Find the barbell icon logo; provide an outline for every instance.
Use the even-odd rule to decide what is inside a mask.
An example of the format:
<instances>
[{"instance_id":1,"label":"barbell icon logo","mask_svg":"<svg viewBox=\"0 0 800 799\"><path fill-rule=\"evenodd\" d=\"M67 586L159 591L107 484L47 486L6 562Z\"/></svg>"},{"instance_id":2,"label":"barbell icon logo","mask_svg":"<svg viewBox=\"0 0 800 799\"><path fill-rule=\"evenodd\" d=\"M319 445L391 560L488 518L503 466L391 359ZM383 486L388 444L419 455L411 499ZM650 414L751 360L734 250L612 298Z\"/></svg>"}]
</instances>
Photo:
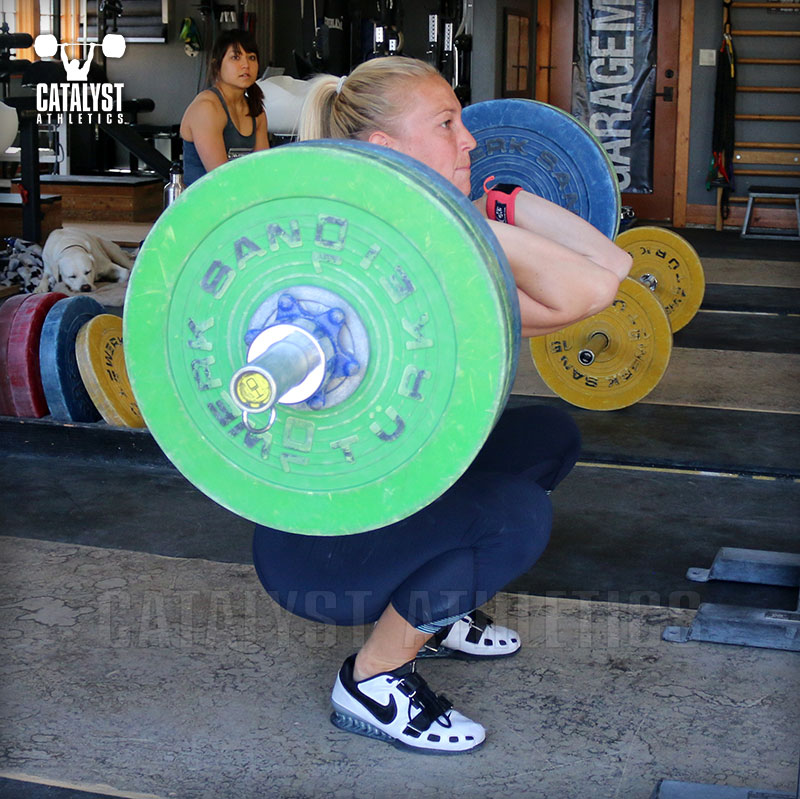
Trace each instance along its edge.
<instances>
[{"instance_id":1,"label":"barbell icon logo","mask_svg":"<svg viewBox=\"0 0 800 799\"><path fill-rule=\"evenodd\" d=\"M77 43L59 43L54 34L39 34L34 41L34 50L40 58L53 58L61 48L61 58L65 68L68 81L84 81L88 79L88 72L94 50L98 44L94 42L89 43L89 52L83 64L77 59L70 59L66 54L66 46ZM125 38L120 34L110 33L104 36L101 45L101 49L105 58L120 58L124 55L126 48ZM77 42L79 46L86 46Z\"/></svg>"}]
</instances>

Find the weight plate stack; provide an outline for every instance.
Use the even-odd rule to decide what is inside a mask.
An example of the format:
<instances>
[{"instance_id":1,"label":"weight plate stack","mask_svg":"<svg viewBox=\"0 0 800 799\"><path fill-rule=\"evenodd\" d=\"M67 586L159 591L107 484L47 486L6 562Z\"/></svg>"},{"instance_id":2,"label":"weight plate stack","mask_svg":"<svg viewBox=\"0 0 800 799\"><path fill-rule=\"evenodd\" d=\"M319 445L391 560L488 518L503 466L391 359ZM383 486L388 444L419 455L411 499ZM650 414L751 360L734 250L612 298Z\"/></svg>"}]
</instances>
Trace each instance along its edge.
<instances>
[{"instance_id":1,"label":"weight plate stack","mask_svg":"<svg viewBox=\"0 0 800 799\"><path fill-rule=\"evenodd\" d=\"M78 295L58 300L46 316L42 329L39 346L39 357L42 382L46 401L53 419L62 421L85 422L99 421L100 416L84 386L78 367L75 346L78 333L83 325L104 311L103 306L91 297Z\"/></svg>"},{"instance_id":2,"label":"weight plate stack","mask_svg":"<svg viewBox=\"0 0 800 799\"><path fill-rule=\"evenodd\" d=\"M42 383L39 356L39 348L42 329L46 318L53 305L68 295L57 292L28 295L14 317L8 341L8 375L15 415L30 418L39 418L47 415L49 411Z\"/></svg>"},{"instance_id":3,"label":"weight plate stack","mask_svg":"<svg viewBox=\"0 0 800 799\"><path fill-rule=\"evenodd\" d=\"M26 300L28 295L15 295L6 300L0 307L0 415L11 416L16 415L11 388L9 363L8 361L10 336L14 319L22 304Z\"/></svg>"},{"instance_id":4,"label":"weight plate stack","mask_svg":"<svg viewBox=\"0 0 800 799\"><path fill-rule=\"evenodd\" d=\"M135 400L128 376L124 357L122 333L122 318L111 314L100 314L89 321L79 329L76 341L76 358L82 381L93 403L103 418L109 425L136 428L143 427L144 423Z\"/></svg>"},{"instance_id":5,"label":"weight plate stack","mask_svg":"<svg viewBox=\"0 0 800 799\"><path fill-rule=\"evenodd\" d=\"M700 258L696 251L684 238L670 230L653 226L641 226L628 229L618 236L615 243L629 253L634 258L630 276L652 286L653 291L669 317L673 333L685 327L694 317L702 304L705 288L704 272Z\"/></svg>"}]
</instances>

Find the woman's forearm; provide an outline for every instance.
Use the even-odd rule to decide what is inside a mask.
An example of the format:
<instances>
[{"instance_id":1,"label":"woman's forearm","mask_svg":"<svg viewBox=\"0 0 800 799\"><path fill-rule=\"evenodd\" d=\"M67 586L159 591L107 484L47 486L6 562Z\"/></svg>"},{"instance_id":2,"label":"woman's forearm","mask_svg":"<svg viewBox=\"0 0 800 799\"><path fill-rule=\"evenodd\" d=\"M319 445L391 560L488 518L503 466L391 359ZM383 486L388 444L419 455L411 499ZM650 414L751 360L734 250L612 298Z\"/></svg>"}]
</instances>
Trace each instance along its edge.
<instances>
[{"instance_id":1,"label":"woman's forearm","mask_svg":"<svg viewBox=\"0 0 800 799\"><path fill-rule=\"evenodd\" d=\"M515 226L550 240L586 257L600 267L610 271L620 280L627 276L631 267L631 257L593 226L575 214L551 202L526 191L516 194L515 211ZM485 216L485 196L474 202Z\"/></svg>"},{"instance_id":2,"label":"woman's forearm","mask_svg":"<svg viewBox=\"0 0 800 799\"><path fill-rule=\"evenodd\" d=\"M575 214L549 201L523 190L517 197L516 210L516 225L531 232L544 236L588 258L602 268L610 270L621 280L628 275L631 267L631 257L592 225Z\"/></svg>"},{"instance_id":3,"label":"woman's forearm","mask_svg":"<svg viewBox=\"0 0 800 799\"><path fill-rule=\"evenodd\" d=\"M508 259L519 294L523 336L541 335L558 330L596 313L610 305L616 295L622 277L612 270L596 262L590 257L553 239L520 227L489 221L490 226L497 237Z\"/></svg>"}]
</instances>

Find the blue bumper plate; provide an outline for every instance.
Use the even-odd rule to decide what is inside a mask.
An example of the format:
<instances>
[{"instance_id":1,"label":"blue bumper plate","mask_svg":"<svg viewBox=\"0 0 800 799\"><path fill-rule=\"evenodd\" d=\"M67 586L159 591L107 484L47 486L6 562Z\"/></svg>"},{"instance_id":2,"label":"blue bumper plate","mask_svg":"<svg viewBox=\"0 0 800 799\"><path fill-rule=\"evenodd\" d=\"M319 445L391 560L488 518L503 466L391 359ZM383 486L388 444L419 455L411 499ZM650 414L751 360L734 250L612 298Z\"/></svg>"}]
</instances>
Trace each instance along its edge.
<instances>
[{"instance_id":1,"label":"blue bumper plate","mask_svg":"<svg viewBox=\"0 0 800 799\"><path fill-rule=\"evenodd\" d=\"M563 110L537 101L520 99L482 101L463 110L463 121L477 141L477 147L472 152L471 198L475 199L483 193L485 179L495 176L491 183L512 183L568 209L588 221L609 238L616 237L620 219L621 201L617 178L611 162L602 146L587 128Z\"/></svg>"}]
</instances>

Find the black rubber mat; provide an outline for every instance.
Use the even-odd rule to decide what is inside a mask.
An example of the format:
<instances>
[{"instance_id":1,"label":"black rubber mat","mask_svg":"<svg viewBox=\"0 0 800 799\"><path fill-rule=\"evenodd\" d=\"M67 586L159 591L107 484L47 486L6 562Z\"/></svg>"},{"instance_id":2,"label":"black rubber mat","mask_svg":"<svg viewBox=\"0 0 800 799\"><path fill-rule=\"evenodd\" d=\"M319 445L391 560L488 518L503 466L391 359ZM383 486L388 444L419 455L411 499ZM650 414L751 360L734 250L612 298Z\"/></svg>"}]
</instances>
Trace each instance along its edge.
<instances>
[{"instance_id":1,"label":"black rubber mat","mask_svg":"<svg viewBox=\"0 0 800 799\"><path fill-rule=\"evenodd\" d=\"M550 544L542 557L530 571L510 583L506 591L636 604L697 607L701 601L793 610L797 608L798 589L720 582L694 583L685 576L690 567L709 568L719 548L730 547L793 553L800 552L796 522L800 509L800 486L792 481L677 474L654 471L588 467L577 467L553 493L555 519Z\"/></svg>"},{"instance_id":2,"label":"black rubber mat","mask_svg":"<svg viewBox=\"0 0 800 799\"><path fill-rule=\"evenodd\" d=\"M707 284L701 308L707 310L721 310L760 313L787 314L800 314L800 288L783 288L721 284Z\"/></svg>"},{"instance_id":3,"label":"black rubber mat","mask_svg":"<svg viewBox=\"0 0 800 799\"><path fill-rule=\"evenodd\" d=\"M575 418L583 435L583 459L605 463L729 472L767 476L800 477L800 416L793 414L740 411L640 403L614 412L587 411L570 405L559 398L511 395L508 407L542 404L563 408ZM174 470L148 431L114 428L102 424L62 424L46 420L19 420L0 416L0 453L11 455L18 453L53 455L110 464L126 463L150 469L157 481L158 472Z\"/></svg>"},{"instance_id":4,"label":"black rubber mat","mask_svg":"<svg viewBox=\"0 0 800 799\"><path fill-rule=\"evenodd\" d=\"M674 335L674 346L683 348L732 350L754 352L793 353L800 352L800 317L787 315L707 311L700 310L688 325Z\"/></svg>"},{"instance_id":5,"label":"black rubber mat","mask_svg":"<svg viewBox=\"0 0 800 799\"><path fill-rule=\"evenodd\" d=\"M701 601L735 602L763 607L790 607L798 591L717 583L693 583L684 577L689 566L709 567L719 546L730 546L779 551L798 551L796 519L800 510L800 486L791 480L765 480L579 465L553 494L555 516L550 545L539 563L508 586L509 591L636 604L698 606ZM46 456L8 456L3 471L16 477L3 483L0 498L4 511L3 535L224 562L251 563L252 525L219 507L174 472L159 472L125 463L112 470L105 464Z\"/></svg>"},{"instance_id":6,"label":"black rubber mat","mask_svg":"<svg viewBox=\"0 0 800 799\"><path fill-rule=\"evenodd\" d=\"M568 411L577 422L583 437L582 461L647 467L674 468L788 478L800 478L800 415L756 412L639 403L627 408L611 412L598 412L576 408L559 399L511 395L509 407L531 404L542 404L561 407Z\"/></svg>"},{"instance_id":7,"label":"black rubber mat","mask_svg":"<svg viewBox=\"0 0 800 799\"><path fill-rule=\"evenodd\" d=\"M738 231L720 231L704 228L678 228L673 230L688 241L698 253L699 257L726 258L756 260L800 261L800 244L796 241L788 241L757 239L741 239Z\"/></svg>"},{"instance_id":8,"label":"black rubber mat","mask_svg":"<svg viewBox=\"0 0 800 799\"><path fill-rule=\"evenodd\" d=\"M2 534L107 548L149 552L171 557L204 558L222 562L251 563L253 524L225 510L197 490L174 469L155 469L122 462L112 465L79 458L40 456L9 456L0 462L4 475L16 475L14 480L4 480L0 492L0 505L3 509Z\"/></svg>"},{"instance_id":9,"label":"black rubber mat","mask_svg":"<svg viewBox=\"0 0 800 799\"><path fill-rule=\"evenodd\" d=\"M16 780L0 777L0 798L5 799L109 799L112 795L86 792L74 789L44 785L39 783Z\"/></svg>"},{"instance_id":10,"label":"black rubber mat","mask_svg":"<svg viewBox=\"0 0 800 799\"><path fill-rule=\"evenodd\" d=\"M22 419L0 416L0 454L34 454L64 456L109 463L130 462L140 466L173 470L172 466L147 430L111 427L104 423L56 422L46 417L42 419Z\"/></svg>"}]
</instances>

